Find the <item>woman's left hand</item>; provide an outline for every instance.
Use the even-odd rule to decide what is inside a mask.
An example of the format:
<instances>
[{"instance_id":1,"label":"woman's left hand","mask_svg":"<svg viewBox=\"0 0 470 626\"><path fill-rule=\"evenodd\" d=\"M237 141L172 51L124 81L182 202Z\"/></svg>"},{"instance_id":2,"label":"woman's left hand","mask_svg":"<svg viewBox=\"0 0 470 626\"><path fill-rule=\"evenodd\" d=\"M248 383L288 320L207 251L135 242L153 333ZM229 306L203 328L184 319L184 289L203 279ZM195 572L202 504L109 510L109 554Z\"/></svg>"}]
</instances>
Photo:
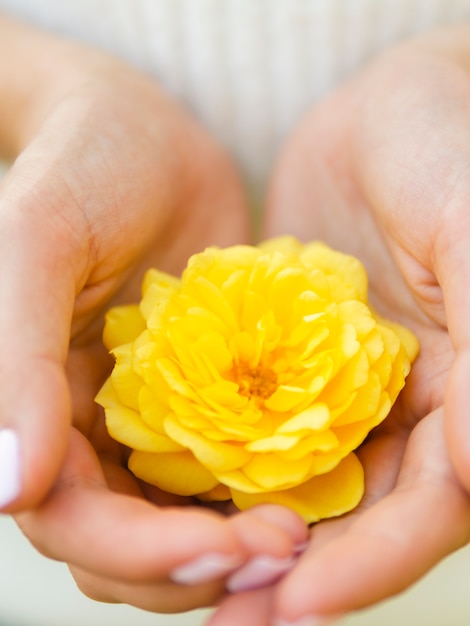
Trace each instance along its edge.
<instances>
[{"instance_id":1,"label":"woman's left hand","mask_svg":"<svg viewBox=\"0 0 470 626\"><path fill-rule=\"evenodd\" d=\"M448 554L470 541L470 421L467 416L470 399L470 208L470 34L468 26L440 32L412 41L390 52L312 111L302 123L284 150L273 179L264 236L290 233L303 240L320 239L335 248L361 258L369 274L371 303L381 314L412 329L420 340L421 351L405 387L387 420L375 430L358 451L366 472L366 494L359 508L344 517L319 523L311 531L310 545L293 570L274 587L227 598L209 623L214 626L242 623L246 626L324 624L331 618L377 602L408 587Z\"/></svg>"}]
</instances>

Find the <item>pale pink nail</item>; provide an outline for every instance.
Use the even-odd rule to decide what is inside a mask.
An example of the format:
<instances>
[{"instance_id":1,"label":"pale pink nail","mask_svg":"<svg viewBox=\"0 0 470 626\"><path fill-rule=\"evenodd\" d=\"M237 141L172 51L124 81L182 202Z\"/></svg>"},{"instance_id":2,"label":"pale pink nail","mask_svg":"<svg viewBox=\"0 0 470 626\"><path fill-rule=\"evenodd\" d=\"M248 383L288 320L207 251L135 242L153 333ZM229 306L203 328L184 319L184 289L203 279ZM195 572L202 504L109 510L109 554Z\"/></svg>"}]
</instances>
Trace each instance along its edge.
<instances>
[{"instance_id":1,"label":"pale pink nail","mask_svg":"<svg viewBox=\"0 0 470 626\"><path fill-rule=\"evenodd\" d=\"M0 431L0 509L8 505L19 496L21 489L20 449L18 436L14 430L10 429L4 429Z\"/></svg>"},{"instance_id":2,"label":"pale pink nail","mask_svg":"<svg viewBox=\"0 0 470 626\"><path fill-rule=\"evenodd\" d=\"M207 582L221 578L226 576L240 566L241 562L239 557L234 555L226 555L215 553L209 553L176 568L170 574L170 578L174 583L189 585Z\"/></svg>"},{"instance_id":3,"label":"pale pink nail","mask_svg":"<svg viewBox=\"0 0 470 626\"><path fill-rule=\"evenodd\" d=\"M235 593L246 590L259 588L274 582L291 569L297 560L291 556L283 558L278 558L265 555L254 557L254 558L234 573L228 580L226 587L229 592Z\"/></svg>"}]
</instances>

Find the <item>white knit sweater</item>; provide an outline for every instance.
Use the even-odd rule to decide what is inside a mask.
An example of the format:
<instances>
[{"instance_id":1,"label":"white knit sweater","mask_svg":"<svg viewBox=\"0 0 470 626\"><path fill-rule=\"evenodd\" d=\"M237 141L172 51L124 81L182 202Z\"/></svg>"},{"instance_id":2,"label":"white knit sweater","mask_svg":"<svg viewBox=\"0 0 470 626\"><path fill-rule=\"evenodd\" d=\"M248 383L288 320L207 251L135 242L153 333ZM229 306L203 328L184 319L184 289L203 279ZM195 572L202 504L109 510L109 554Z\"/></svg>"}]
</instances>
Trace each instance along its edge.
<instances>
[{"instance_id":1,"label":"white knit sweater","mask_svg":"<svg viewBox=\"0 0 470 626\"><path fill-rule=\"evenodd\" d=\"M435 26L470 18L470 0L0 0L0 9L57 32L89 42L121 56L155 76L164 87L192 110L206 127L230 150L252 182L261 182L286 135L306 108L363 65L369 58L393 43Z\"/></svg>"}]
</instances>

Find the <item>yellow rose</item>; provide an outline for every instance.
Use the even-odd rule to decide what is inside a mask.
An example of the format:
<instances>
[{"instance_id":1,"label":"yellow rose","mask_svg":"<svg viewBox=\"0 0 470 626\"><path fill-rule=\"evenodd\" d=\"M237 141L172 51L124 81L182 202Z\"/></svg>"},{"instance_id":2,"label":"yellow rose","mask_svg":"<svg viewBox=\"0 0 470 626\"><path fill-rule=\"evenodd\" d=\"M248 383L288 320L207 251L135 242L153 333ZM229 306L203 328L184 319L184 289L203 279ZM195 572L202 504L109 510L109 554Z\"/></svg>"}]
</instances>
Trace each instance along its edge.
<instances>
[{"instance_id":1,"label":"yellow rose","mask_svg":"<svg viewBox=\"0 0 470 626\"><path fill-rule=\"evenodd\" d=\"M181 280L153 269L145 275L142 299L140 305L113 308L107 315L104 340L116 360L113 372L96 399L105 409L107 426L111 436L132 449L128 466L136 476L169 492L210 500L231 498L241 510L264 501L289 505L309 522L343 513L357 506L364 492L363 469L354 452L372 429L384 420L399 393L418 350L416 338L403 327L380 319L367 305L367 276L360 261L315 242L304 246L291 237L284 237L253 247L210 248L191 258Z\"/></svg>"}]
</instances>

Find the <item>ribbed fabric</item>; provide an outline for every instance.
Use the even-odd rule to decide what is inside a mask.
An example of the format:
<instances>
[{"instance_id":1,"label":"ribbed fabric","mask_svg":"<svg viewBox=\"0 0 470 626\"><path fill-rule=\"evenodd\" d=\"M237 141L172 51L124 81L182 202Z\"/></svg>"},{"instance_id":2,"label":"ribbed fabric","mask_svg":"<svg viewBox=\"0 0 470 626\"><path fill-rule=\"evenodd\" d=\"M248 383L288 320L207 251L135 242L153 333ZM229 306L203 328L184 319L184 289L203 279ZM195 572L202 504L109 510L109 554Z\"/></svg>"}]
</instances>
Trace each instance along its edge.
<instances>
[{"instance_id":1,"label":"ribbed fabric","mask_svg":"<svg viewBox=\"0 0 470 626\"><path fill-rule=\"evenodd\" d=\"M264 178L285 136L305 110L381 50L400 40L430 28L470 18L470 0L39 0L0 0L0 9L52 30L99 46L118 55L155 76L167 90L191 109L208 129L230 150L252 182L260 183Z\"/></svg>"}]
</instances>

